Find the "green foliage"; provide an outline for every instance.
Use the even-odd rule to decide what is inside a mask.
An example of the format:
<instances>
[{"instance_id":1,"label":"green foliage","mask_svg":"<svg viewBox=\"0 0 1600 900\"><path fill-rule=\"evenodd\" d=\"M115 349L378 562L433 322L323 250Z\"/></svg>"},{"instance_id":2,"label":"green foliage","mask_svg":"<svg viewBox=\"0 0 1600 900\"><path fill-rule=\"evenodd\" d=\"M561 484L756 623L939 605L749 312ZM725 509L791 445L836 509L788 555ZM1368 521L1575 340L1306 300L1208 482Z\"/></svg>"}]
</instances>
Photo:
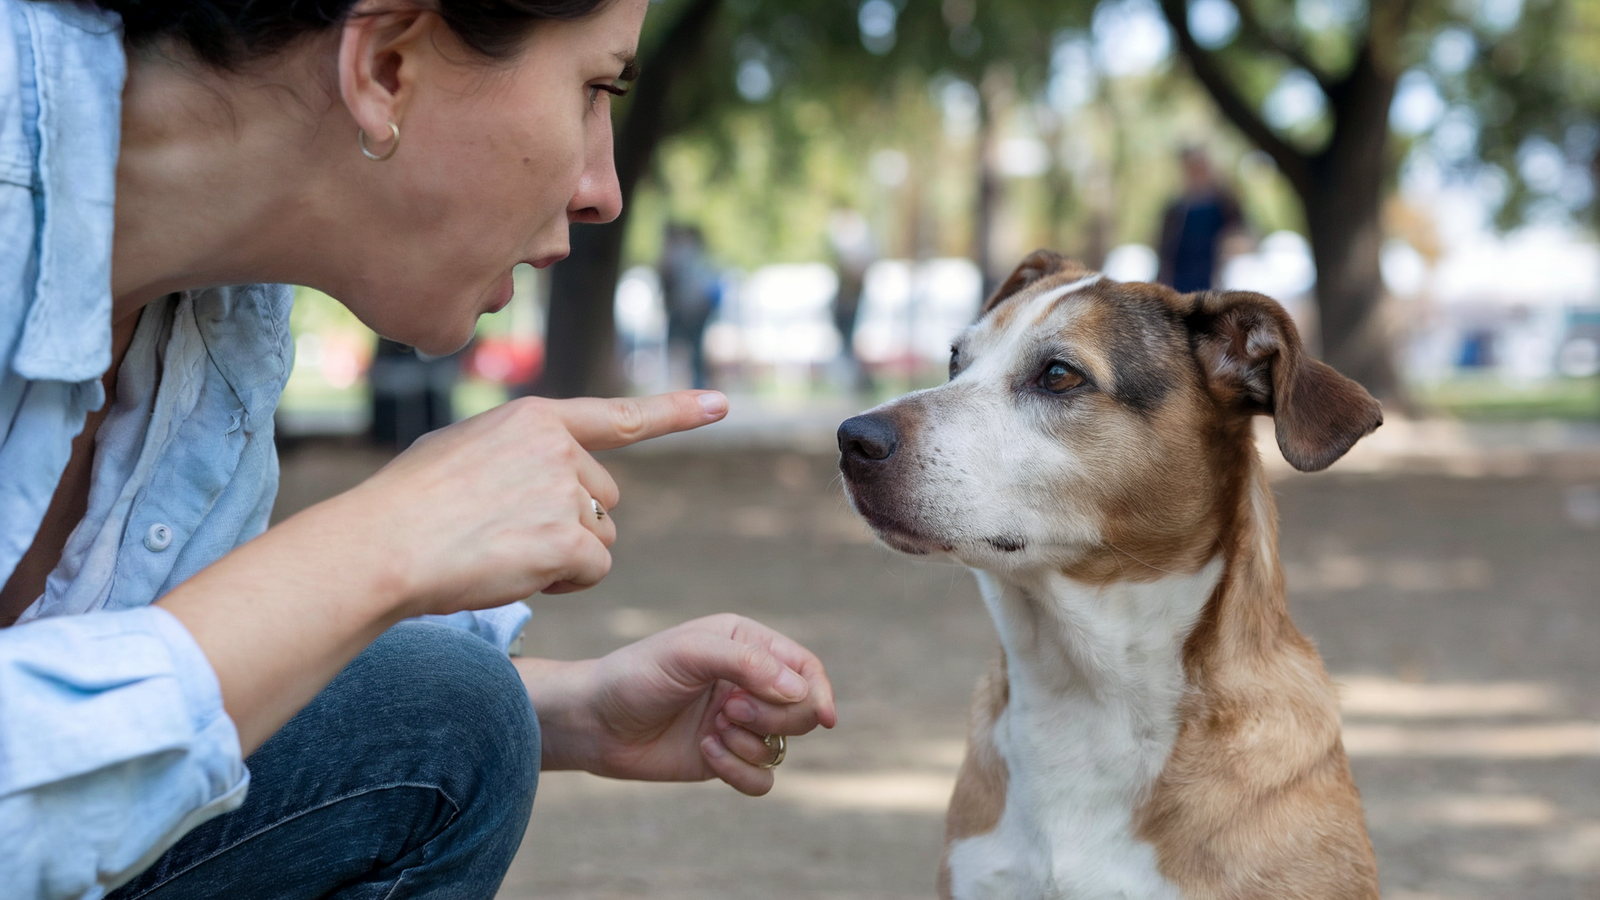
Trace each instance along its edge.
<instances>
[{"instance_id":1,"label":"green foliage","mask_svg":"<svg viewBox=\"0 0 1600 900\"><path fill-rule=\"evenodd\" d=\"M1199 138L1234 177L1257 229L1303 228L1303 213L1275 168L1255 157L1238 166L1252 145L1314 158L1335 140L1343 94L1362 88L1351 77L1364 63L1389 81L1423 78L1436 89L1446 112L1419 134L1391 136L1387 178L1413 149L1432 153L1451 176L1504 184L1501 224L1510 225L1552 210L1550 185L1529 185L1521 162L1532 138L1558 148L1569 165L1593 167L1600 119L1600 4L1587 0L1527 0L1513 28L1486 11L1491 0L1275 0L1234 0L1239 23L1231 39L1209 51L1247 112L1259 118L1262 135L1226 129L1212 101L1180 62L1137 78L1101 79L1085 106L1054 119L1045 98L1053 52L1065 39L1086 39L1097 5L1096 0L893 0L893 40L870 47L863 35L863 4L852 0L725 0L704 55L671 92L668 134L632 207L627 256L631 261L653 261L666 220L696 221L724 261L746 267L775 259L826 259L825 222L830 209L846 204L872 213L892 254L971 253L980 137L949 138L940 93L954 83L981 95L976 126L1041 137L1059 160L1044 176L1006 183L1006 214L1030 241L1090 255L1107 243L1152 239L1161 203L1178 186L1170 152ZM1261 113L1271 94L1294 71L1310 73L1330 98L1322 114L1283 126ZM869 172L874 153L888 149L906 154L908 187L897 191L875 181ZM1457 128L1464 117L1477 129L1467 154L1447 159L1435 149L1437 129ZM1439 63L1441 34L1471 36L1472 59L1454 71ZM647 22L646 46L687 0L661 0ZM1566 206L1592 213L1598 206L1565 199Z\"/></svg>"}]
</instances>

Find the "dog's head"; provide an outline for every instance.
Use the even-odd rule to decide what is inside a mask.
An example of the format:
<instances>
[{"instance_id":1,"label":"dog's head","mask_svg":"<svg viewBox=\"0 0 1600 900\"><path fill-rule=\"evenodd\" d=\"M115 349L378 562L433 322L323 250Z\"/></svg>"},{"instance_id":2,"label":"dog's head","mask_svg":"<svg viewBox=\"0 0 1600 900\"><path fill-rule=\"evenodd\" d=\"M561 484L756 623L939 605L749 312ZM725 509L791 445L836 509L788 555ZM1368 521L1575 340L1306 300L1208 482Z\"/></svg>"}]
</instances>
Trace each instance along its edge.
<instances>
[{"instance_id":1,"label":"dog's head","mask_svg":"<svg viewBox=\"0 0 1600 900\"><path fill-rule=\"evenodd\" d=\"M1040 251L1029 256L983 306L979 319L953 342L949 383L895 400L845 422L838 431L842 470L853 504L884 542L906 553L945 553L966 564L994 571L1048 567L1100 577L1198 569L1213 555L1245 462L1254 456L1249 420L1258 413L1274 416L1278 443L1289 463L1304 471L1323 470L1381 422L1380 406L1359 386L1306 354L1291 319L1275 301L1255 293L1214 291L1183 295L1160 285L1112 282L1054 253Z\"/></svg>"}]
</instances>

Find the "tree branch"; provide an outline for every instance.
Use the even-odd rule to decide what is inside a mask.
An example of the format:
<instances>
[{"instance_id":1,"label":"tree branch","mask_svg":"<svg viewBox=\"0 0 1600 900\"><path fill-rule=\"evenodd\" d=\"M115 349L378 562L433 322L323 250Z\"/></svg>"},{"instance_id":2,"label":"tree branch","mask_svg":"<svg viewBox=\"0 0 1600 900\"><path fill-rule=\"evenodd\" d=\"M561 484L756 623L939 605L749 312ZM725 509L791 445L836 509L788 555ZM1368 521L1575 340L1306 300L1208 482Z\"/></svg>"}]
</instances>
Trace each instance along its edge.
<instances>
[{"instance_id":1,"label":"tree branch","mask_svg":"<svg viewBox=\"0 0 1600 900\"><path fill-rule=\"evenodd\" d=\"M1213 55L1198 46L1188 27L1186 0L1161 0L1161 7L1178 41L1179 47L1196 75L1226 117L1258 147L1272 158L1297 191L1304 197L1310 188L1309 167L1306 157L1273 131L1242 96Z\"/></svg>"},{"instance_id":2,"label":"tree branch","mask_svg":"<svg viewBox=\"0 0 1600 900\"><path fill-rule=\"evenodd\" d=\"M1325 92L1331 94L1335 86L1333 79L1307 54L1303 45L1298 40L1286 40L1284 36L1267 28L1258 15L1252 0L1233 0L1239 16L1241 34L1259 43L1312 75Z\"/></svg>"}]
</instances>

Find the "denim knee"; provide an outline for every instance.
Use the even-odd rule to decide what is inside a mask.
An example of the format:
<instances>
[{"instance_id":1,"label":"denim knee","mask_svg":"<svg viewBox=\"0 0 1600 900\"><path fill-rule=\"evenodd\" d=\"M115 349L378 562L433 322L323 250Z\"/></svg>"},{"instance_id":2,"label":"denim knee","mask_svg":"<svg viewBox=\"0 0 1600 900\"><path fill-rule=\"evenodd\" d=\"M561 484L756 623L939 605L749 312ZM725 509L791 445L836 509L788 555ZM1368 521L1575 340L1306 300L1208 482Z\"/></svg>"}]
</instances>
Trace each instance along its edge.
<instances>
[{"instance_id":1,"label":"denim knee","mask_svg":"<svg viewBox=\"0 0 1600 900\"><path fill-rule=\"evenodd\" d=\"M422 764L437 769L438 779L453 801L465 807L487 797L493 803L525 797L524 809L531 802L540 769L541 749L538 721L520 676L505 654L474 634L436 623L408 621L391 628L346 670L361 691L363 704L381 707L378 718L392 732L385 737L422 759Z\"/></svg>"}]
</instances>

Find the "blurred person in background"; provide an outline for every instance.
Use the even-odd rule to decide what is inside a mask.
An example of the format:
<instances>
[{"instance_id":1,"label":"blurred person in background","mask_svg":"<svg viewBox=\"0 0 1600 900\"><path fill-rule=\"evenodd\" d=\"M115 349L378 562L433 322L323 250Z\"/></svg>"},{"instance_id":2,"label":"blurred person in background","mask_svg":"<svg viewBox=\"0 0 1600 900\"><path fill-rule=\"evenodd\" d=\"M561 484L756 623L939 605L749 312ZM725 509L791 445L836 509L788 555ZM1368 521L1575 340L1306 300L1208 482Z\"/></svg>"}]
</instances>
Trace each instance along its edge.
<instances>
[{"instance_id":1,"label":"blurred person in background","mask_svg":"<svg viewBox=\"0 0 1600 900\"><path fill-rule=\"evenodd\" d=\"M592 661L507 658L530 612L518 599L593 586L610 569L617 485L588 452L707 424L726 415L726 399L708 391L630 400L519 400L427 436L362 485L265 529L278 483L272 417L290 368L289 283L325 290L381 335L431 354L451 353L469 340L478 317L509 302L515 264L549 265L567 255L569 225L615 220L622 203L612 158L610 97L625 92L648 0L290 0L282 3L0 0L0 735L0 898L492 897L522 838L540 768L579 768L622 779L721 780L750 795L770 789L782 737L835 722L830 686L818 659L794 641L731 614L692 621Z\"/></svg>"},{"instance_id":2,"label":"blurred person in background","mask_svg":"<svg viewBox=\"0 0 1600 900\"><path fill-rule=\"evenodd\" d=\"M829 245L838 278L838 288L832 307L834 323L841 338L840 360L846 365L849 382L858 393L869 393L872 389L871 376L855 354L854 343L855 328L867 270L877 258L876 243L866 218L856 209L841 206L833 211L828 218L827 231Z\"/></svg>"},{"instance_id":3,"label":"blurred person in background","mask_svg":"<svg viewBox=\"0 0 1600 900\"><path fill-rule=\"evenodd\" d=\"M1183 193L1166 207L1163 217L1161 234L1157 244L1159 260L1158 281L1184 293L1215 288L1220 267L1220 253L1224 239L1242 228L1243 221L1238 200L1217 178L1206 152L1198 147L1191 146L1181 149L1179 156L1183 174Z\"/></svg>"},{"instance_id":4,"label":"blurred person in background","mask_svg":"<svg viewBox=\"0 0 1600 900\"><path fill-rule=\"evenodd\" d=\"M703 389L709 386L709 375L705 350L705 332L718 303L720 292L720 275L708 258L703 233L696 225L669 223L666 229L662 258L659 267L664 303L668 318L667 341L669 359L686 358L693 388Z\"/></svg>"}]
</instances>

